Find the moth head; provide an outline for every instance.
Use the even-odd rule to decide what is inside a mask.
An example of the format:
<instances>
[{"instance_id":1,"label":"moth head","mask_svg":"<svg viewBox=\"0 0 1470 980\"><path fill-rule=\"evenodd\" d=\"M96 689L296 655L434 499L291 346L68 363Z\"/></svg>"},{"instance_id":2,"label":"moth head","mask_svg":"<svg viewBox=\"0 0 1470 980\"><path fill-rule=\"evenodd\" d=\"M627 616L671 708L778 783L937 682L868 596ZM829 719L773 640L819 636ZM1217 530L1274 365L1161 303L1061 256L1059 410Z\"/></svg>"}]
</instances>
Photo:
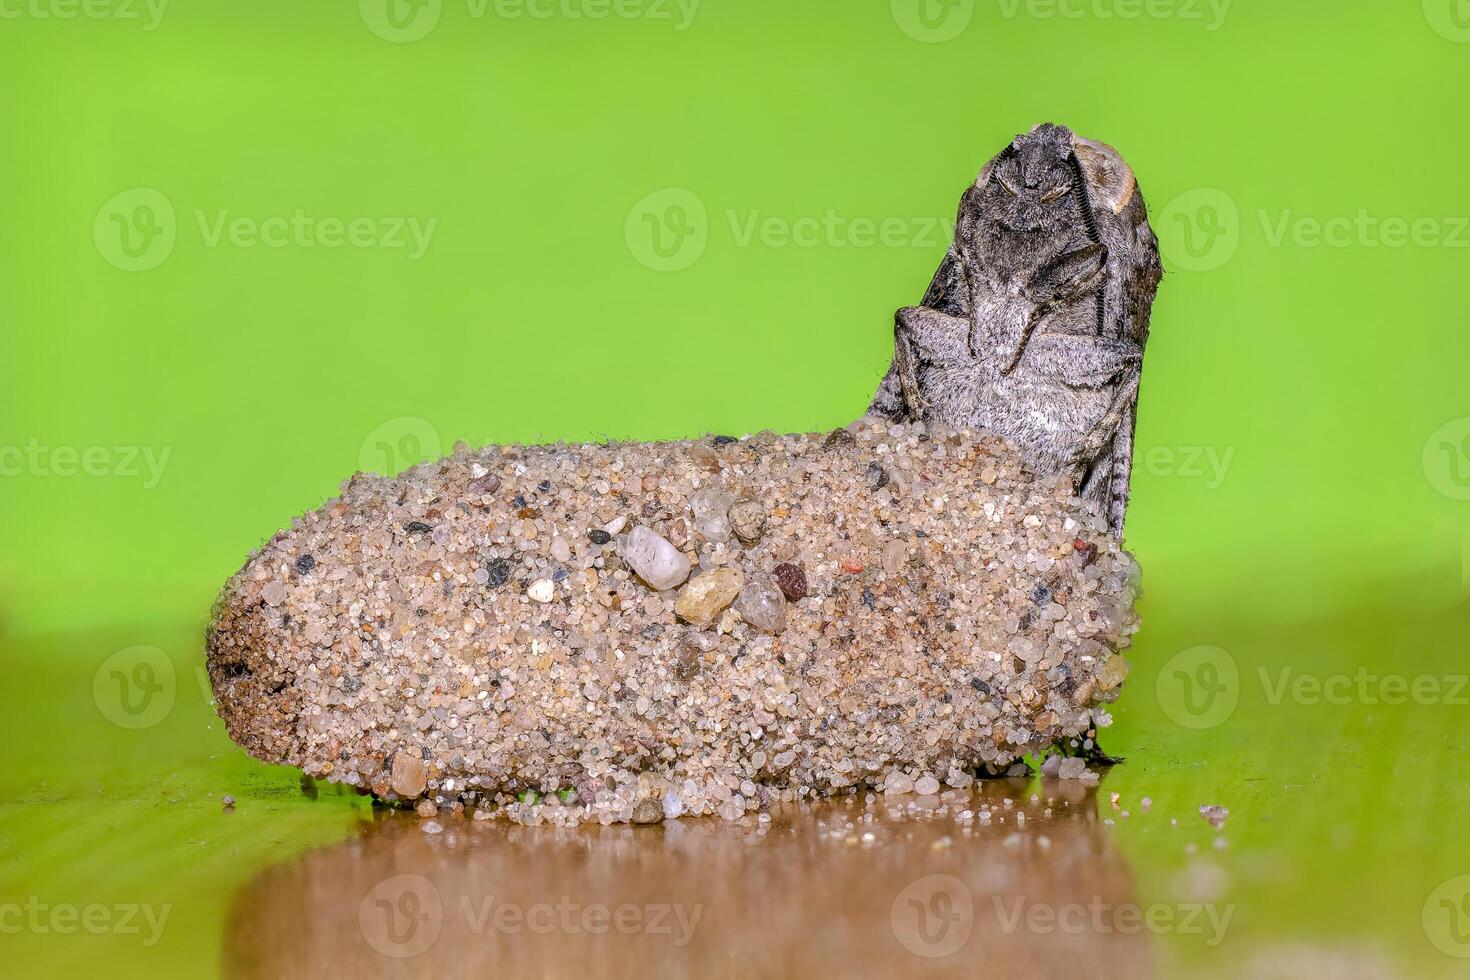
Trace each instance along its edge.
<instances>
[{"instance_id":1,"label":"moth head","mask_svg":"<svg viewBox=\"0 0 1470 980\"><path fill-rule=\"evenodd\" d=\"M1065 127L1053 124L1043 124L1020 136L987 165L978 182L982 186L993 185L1023 205L1033 206L1050 204L1069 193L1075 181L1076 171L1072 163L1074 134Z\"/></svg>"},{"instance_id":2,"label":"moth head","mask_svg":"<svg viewBox=\"0 0 1470 980\"><path fill-rule=\"evenodd\" d=\"M1045 123L1018 137L983 169L975 185L982 189L997 188L1002 195L1013 198L1024 211L1056 202L1072 190L1079 172L1085 182L1088 197L1095 208L1105 207L1117 214L1127 205L1137 189L1133 173L1116 149L1106 144L1080 137L1064 126Z\"/></svg>"}]
</instances>

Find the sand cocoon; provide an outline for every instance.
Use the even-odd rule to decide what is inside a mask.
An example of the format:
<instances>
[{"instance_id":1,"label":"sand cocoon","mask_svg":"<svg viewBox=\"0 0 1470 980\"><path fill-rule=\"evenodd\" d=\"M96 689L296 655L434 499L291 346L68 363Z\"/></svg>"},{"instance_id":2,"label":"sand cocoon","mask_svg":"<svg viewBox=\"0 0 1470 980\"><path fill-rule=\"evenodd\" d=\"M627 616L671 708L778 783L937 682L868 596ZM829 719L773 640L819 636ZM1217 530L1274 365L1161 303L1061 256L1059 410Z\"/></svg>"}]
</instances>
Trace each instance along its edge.
<instances>
[{"instance_id":1,"label":"sand cocoon","mask_svg":"<svg viewBox=\"0 0 1470 980\"><path fill-rule=\"evenodd\" d=\"M356 474L335 498L270 539L224 587L208 632L206 660L219 711L232 738L253 756L395 800L425 799L533 822L656 821L685 814L739 815L786 801L867 786L897 792L959 786L1055 745L1068 756L1048 772L1086 777L1081 759L1128 671L1120 652L1135 630L1136 565L1066 486L1033 477L1006 443L991 437L867 419L834 433L675 442L469 448L393 477Z\"/></svg>"}]
</instances>

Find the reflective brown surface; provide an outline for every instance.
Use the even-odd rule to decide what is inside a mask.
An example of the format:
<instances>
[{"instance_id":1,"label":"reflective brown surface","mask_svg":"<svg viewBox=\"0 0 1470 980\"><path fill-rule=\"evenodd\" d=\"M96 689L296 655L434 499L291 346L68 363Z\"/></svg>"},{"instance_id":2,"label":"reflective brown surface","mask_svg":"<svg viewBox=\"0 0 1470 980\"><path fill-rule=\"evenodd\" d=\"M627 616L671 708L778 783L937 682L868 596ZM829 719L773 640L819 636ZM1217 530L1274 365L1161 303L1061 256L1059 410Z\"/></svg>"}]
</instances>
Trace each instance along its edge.
<instances>
[{"instance_id":1,"label":"reflective brown surface","mask_svg":"<svg viewBox=\"0 0 1470 980\"><path fill-rule=\"evenodd\" d=\"M1135 902L1131 873L1099 820L1094 795L1065 784L988 783L976 791L935 797L852 798L774 812L770 821L697 819L651 827L593 826L571 831L448 817L440 834L427 834L413 815L381 813L352 839L263 871L240 892L226 924L221 966L227 977L283 977L332 975L574 977L896 976L1018 978L1152 976L1148 933L1109 926L1114 912Z\"/></svg>"}]
</instances>

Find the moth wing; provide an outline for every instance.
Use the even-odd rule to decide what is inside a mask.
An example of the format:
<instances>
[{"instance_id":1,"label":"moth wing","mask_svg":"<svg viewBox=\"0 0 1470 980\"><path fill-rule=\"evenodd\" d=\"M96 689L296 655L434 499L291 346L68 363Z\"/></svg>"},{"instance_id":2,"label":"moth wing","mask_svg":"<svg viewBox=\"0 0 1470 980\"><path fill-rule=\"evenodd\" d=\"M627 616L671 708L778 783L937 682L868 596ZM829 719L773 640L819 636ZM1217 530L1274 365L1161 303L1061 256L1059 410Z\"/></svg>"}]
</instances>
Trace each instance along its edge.
<instances>
[{"instance_id":1,"label":"moth wing","mask_svg":"<svg viewBox=\"0 0 1470 980\"><path fill-rule=\"evenodd\" d=\"M1106 310L1103 328L1105 336L1130 340L1144 348L1149 334L1151 310L1163 272L1157 238L1148 220L1146 203L1132 170L1115 149L1104 143L1075 137L1074 147L1087 187L1100 240L1109 248L1110 280L1105 284ZM1105 516L1114 534L1121 539L1129 497L1137 411L1136 396L1127 407L1112 443L1106 448L1084 480L1084 497Z\"/></svg>"}]
</instances>

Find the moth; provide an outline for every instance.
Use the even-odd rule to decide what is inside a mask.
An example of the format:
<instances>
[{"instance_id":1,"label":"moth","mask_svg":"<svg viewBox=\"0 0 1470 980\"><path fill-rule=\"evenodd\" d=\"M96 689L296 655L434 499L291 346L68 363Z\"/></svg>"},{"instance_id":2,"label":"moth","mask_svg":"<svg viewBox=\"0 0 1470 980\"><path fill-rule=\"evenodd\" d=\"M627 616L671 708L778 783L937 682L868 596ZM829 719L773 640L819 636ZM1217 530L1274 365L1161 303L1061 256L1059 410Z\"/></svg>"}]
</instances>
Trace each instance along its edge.
<instances>
[{"instance_id":1,"label":"moth","mask_svg":"<svg viewBox=\"0 0 1470 980\"><path fill-rule=\"evenodd\" d=\"M1134 173L1114 147L1078 136L1065 126L1047 123L1019 136L986 166L960 200L954 240L920 304L896 311L894 359L872 402L870 412L898 420L934 420L950 426L984 430L1007 438L1042 476L1064 474L1117 538L1122 537L1128 499L1138 392L1152 306L1162 274L1158 247Z\"/></svg>"}]
</instances>

